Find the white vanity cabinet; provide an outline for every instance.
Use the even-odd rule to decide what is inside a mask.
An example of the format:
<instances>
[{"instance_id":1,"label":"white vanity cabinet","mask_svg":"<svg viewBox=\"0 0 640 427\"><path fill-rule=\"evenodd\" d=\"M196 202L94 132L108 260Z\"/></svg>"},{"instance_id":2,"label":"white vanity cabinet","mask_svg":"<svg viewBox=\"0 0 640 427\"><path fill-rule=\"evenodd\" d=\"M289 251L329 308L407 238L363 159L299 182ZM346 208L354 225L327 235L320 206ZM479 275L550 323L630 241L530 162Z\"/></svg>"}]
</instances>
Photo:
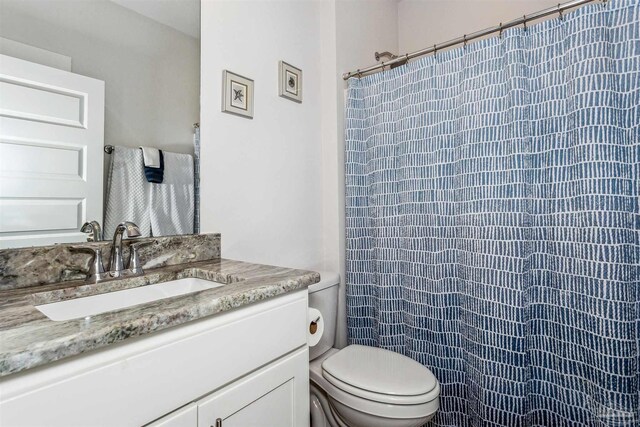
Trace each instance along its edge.
<instances>
[{"instance_id":1,"label":"white vanity cabinet","mask_svg":"<svg viewBox=\"0 0 640 427\"><path fill-rule=\"evenodd\" d=\"M125 341L99 350L5 377L0 380L0 423L1 427L40 426L54 427L119 426L188 427L215 426L218 417L223 426L295 427L309 425L308 348L306 342L307 290L303 289L180 326Z\"/></svg>"}]
</instances>

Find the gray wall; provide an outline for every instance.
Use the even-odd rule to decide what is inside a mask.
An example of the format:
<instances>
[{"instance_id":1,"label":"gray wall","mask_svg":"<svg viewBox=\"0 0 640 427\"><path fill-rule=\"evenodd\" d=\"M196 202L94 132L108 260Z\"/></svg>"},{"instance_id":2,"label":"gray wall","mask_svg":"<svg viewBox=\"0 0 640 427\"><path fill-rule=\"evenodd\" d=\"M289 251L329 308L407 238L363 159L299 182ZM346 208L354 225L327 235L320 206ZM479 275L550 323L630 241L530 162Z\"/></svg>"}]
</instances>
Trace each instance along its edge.
<instances>
[{"instance_id":1,"label":"gray wall","mask_svg":"<svg viewBox=\"0 0 640 427\"><path fill-rule=\"evenodd\" d=\"M72 58L72 72L106 81L105 120L105 144L133 146L148 145L176 152L192 153L192 124L199 121L199 40L168 27L106 0L79 1L75 0L0 0L0 37L6 38L68 56Z\"/></svg>"}]
</instances>

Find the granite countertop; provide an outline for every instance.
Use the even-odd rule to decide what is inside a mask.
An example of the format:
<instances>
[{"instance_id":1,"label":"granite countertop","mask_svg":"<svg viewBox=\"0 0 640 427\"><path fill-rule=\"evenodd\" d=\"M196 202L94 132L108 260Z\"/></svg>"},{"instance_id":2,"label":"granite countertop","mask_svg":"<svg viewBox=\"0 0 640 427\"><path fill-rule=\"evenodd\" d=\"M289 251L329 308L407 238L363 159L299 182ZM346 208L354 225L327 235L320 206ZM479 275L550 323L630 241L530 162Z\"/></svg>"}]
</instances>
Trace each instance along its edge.
<instances>
[{"instance_id":1,"label":"granite countertop","mask_svg":"<svg viewBox=\"0 0 640 427\"><path fill-rule=\"evenodd\" d=\"M4 290L0 290L0 377L96 349L134 337L143 335L223 312L289 292L304 288L319 281L321 276L315 272L222 259L216 259L169 266L146 271L144 276L126 278L88 285L81 281L68 281L63 283ZM134 306L85 318L66 321L52 321L34 307L36 305L188 277L193 277L225 283L224 286Z\"/></svg>"}]
</instances>

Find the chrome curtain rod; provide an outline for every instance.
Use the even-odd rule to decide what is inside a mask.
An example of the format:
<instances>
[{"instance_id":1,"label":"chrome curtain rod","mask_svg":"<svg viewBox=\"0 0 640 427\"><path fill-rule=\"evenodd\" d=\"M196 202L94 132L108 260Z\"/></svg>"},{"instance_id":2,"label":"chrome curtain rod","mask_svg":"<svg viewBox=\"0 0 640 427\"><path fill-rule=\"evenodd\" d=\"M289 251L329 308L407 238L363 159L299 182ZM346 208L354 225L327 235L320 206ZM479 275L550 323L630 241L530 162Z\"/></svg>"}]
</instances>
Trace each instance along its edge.
<instances>
[{"instance_id":1,"label":"chrome curtain rod","mask_svg":"<svg viewBox=\"0 0 640 427\"><path fill-rule=\"evenodd\" d=\"M343 74L343 79L346 80L353 77L361 77L366 74L370 74L378 71L382 71L387 67L391 68L403 65L409 60L460 44L467 44L469 41L492 34L497 32L501 34L505 30L520 25L524 25L525 29L527 22L558 13L562 18L562 14L565 10L584 5L596 1L600 1L606 3L607 0L574 0L537 12L523 16L523 17L482 30L438 44L428 48L401 55L387 62L383 62L369 67Z\"/></svg>"},{"instance_id":2,"label":"chrome curtain rod","mask_svg":"<svg viewBox=\"0 0 640 427\"><path fill-rule=\"evenodd\" d=\"M110 154L114 151L115 147L112 145L105 145L103 149L105 153ZM194 129L196 129L200 127L200 124L198 123L194 123L193 126Z\"/></svg>"}]
</instances>

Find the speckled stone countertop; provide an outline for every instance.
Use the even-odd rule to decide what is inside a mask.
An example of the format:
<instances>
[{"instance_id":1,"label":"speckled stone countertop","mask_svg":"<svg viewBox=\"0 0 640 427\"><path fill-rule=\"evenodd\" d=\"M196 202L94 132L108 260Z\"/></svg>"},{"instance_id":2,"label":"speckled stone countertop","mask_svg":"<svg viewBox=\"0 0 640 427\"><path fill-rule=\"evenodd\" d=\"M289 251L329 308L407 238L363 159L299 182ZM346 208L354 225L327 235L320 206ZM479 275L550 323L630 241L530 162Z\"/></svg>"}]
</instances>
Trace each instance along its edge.
<instances>
[{"instance_id":1,"label":"speckled stone countertop","mask_svg":"<svg viewBox=\"0 0 640 427\"><path fill-rule=\"evenodd\" d=\"M81 280L12 289L0 290L0 377L96 349L134 337L143 335L230 310L252 303L306 287L320 280L320 275L315 272L222 259L216 259L168 266L146 271L144 276L133 277L87 285ZM226 283L224 286L134 306L85 318L66 321L52 321L34 307L36 305L178 279L192 277Z\"/></svg>"}]
</instances>

